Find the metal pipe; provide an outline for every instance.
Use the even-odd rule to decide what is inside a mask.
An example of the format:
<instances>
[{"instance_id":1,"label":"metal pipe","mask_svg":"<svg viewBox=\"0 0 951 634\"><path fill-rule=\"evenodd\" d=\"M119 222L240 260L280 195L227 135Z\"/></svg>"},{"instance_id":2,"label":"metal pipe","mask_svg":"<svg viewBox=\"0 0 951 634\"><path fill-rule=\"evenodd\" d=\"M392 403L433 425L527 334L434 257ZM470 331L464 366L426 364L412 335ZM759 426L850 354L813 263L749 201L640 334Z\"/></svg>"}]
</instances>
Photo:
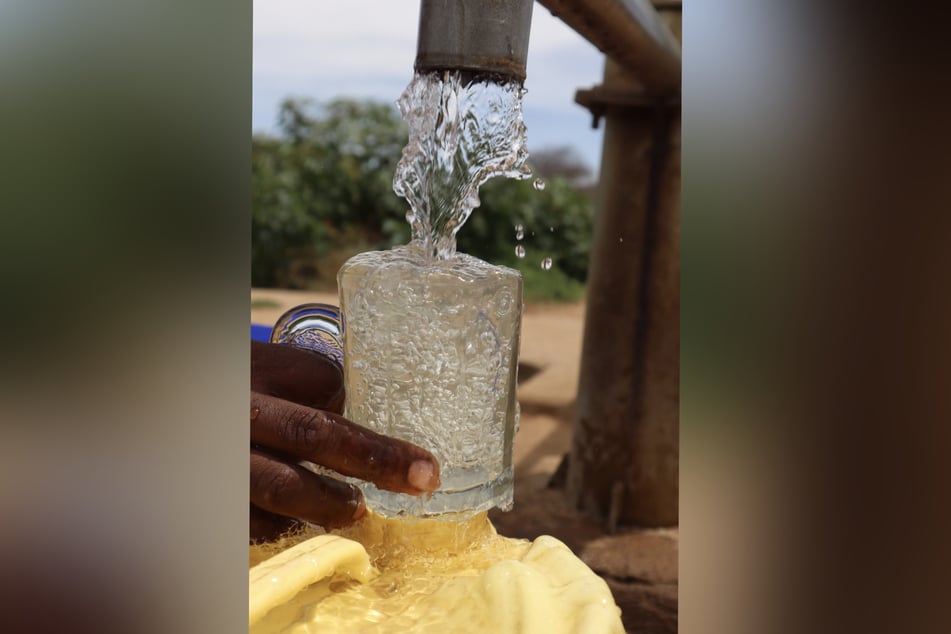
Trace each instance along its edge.
<instances>
[{"instance_id":1,"label":"metal pipe","mask_svg":"<svg viewBox=\"0 0 951 634\"><path fill-rule=\"evenodd\" d=\"M538 0L542 5L638 79L648 93L657 96L671 96L680 94L681 72L681 48L679 42L655 10L647 0Z\"/></svg>"},{"instance_id":2,"label":"metal pipe","mask_svg":"<svg viewBox=\"0 0 951 634\"><path fill-rule=\"evenodd\" d=\"M680 142L680 107L636 100L625 105L619 101L606 108L600 179L586 295L586 314L572 446L566 477L567 497L574 506L605 521L609 530L615 526L672 526L679 522L679 330ZM629 73L621 71L610 58L606 64L603 89L610 95L636 94L637 88Z\"/></svg>"},{"instance_id":3,"label":"metal pipe","mask_svg":"<svg viewBox=\"0 0 951 634\"><path fill-rule=\"evenodd\" d=\"M417 54L414 67L417 72L450 70L458 70L478 75L493 75L524 82L526 74L526 65L533 4L533 0L421 0Z\"/></svg>"}]
</instances>

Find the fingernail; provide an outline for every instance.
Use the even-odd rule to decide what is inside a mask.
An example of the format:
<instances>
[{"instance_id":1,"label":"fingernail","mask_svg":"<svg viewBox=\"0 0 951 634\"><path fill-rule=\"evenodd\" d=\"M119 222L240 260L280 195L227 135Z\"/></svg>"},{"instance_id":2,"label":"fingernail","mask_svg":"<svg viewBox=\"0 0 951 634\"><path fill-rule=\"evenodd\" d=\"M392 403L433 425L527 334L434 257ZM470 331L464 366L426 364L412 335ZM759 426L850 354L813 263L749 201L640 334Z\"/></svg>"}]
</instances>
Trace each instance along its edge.
<instances>
[{"instance_id":1,"label":"fingernail","mask_svg":"<svg viewBox=\"0 0 951 634\"><path fill-rule=\"evenodd\" d=\"M430 492L434 491L439 487L440 483L435 467L429 460L416 460L410 466L407 475L407 481L416 488L422 491Z\"/></svg>"},{"instance_id":2,"label":"fingernail","mask_svg":"<svg viewBox=\"0 0 951 634\"><path fill-rule=\"evenodd\" d=\"M358 520L366 514L367 510L362 494L358 500L356 508L351 520Z\"/></svg>"}]
</instances>

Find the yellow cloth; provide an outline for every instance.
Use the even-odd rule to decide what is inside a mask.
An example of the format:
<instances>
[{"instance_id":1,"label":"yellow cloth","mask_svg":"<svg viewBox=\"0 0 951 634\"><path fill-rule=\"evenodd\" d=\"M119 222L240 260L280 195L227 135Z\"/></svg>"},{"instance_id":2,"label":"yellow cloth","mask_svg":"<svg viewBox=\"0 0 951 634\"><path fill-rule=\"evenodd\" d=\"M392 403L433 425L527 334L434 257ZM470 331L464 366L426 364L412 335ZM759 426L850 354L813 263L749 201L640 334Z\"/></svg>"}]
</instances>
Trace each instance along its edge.
<instances>
[{"instance_id":1,"label":"yellow cloth","mask_svg":"<svg viewBox=\"0 0 951 634\"><path fill-rule=\"evenodd\" d=\"M543 535L533 542L499 537L484 513L467 520L389 520L370 514L347 531L314 536L252 567L249 577L251 634L283 632L333 634L407 632L431 633L624 634L619 611L605 582L555 538ZM263 556L252 551L252 560Z\"/></svg>"}]
</instances>

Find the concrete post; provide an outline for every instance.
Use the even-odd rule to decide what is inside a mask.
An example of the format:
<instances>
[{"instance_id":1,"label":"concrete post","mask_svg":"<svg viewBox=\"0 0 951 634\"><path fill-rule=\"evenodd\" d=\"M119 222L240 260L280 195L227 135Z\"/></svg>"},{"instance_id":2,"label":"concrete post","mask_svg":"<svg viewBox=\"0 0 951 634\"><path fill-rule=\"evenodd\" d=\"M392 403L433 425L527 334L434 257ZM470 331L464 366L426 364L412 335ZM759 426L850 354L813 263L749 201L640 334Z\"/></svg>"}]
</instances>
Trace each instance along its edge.
<instances>
[{"instance_id":1,"label":"concrete post","mask_svg":"<svg viewBox=\"0 0 951 634\"><path fill-rule=\"evenodd\" d=\"M569 499L577 508L604 519L610 533L619 525L666 526L678 524L679 478L679 303L680 121L679 100L663 101L646 97L638 84L614 63L607 59L603 86L579 93L578 101L606 120L600 182L587 291L586 317L576 417L566 483Z\"/></svg>"}]
</instances>

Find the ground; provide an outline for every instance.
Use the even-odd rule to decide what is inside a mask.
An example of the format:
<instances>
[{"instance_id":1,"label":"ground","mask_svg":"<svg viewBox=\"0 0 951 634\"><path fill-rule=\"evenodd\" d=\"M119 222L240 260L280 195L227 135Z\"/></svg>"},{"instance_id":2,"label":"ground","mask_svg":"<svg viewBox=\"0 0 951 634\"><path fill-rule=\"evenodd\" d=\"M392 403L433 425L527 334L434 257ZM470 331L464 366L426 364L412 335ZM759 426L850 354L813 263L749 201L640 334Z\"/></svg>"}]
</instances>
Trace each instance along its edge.
<instances>
[{"instance_id":1,"label":"ground","mask_svg":"<svg viewBox=\"0 0 951 634\"><path fill-rule=\"evenodd\" d=\"M578 381L584 318L584 303L571 304L527 304L523 313L518 394L521 411L521 421L515 444L515 509L507 513L493 511L490 516L501 535L533 539L542 534L554 535L565 543L608 582L622 611L625 628L639 634L677 632L677 567L678 529L624 529L613 535L606 535L600 523L577 513L566 505L562 489L550 486L552 477L571 444L571 427ZM292 307L307 302L339 303L335 294L284 290L252 289L251 321L271 326L283 312Z\"/></svg>"}]
</instances>

